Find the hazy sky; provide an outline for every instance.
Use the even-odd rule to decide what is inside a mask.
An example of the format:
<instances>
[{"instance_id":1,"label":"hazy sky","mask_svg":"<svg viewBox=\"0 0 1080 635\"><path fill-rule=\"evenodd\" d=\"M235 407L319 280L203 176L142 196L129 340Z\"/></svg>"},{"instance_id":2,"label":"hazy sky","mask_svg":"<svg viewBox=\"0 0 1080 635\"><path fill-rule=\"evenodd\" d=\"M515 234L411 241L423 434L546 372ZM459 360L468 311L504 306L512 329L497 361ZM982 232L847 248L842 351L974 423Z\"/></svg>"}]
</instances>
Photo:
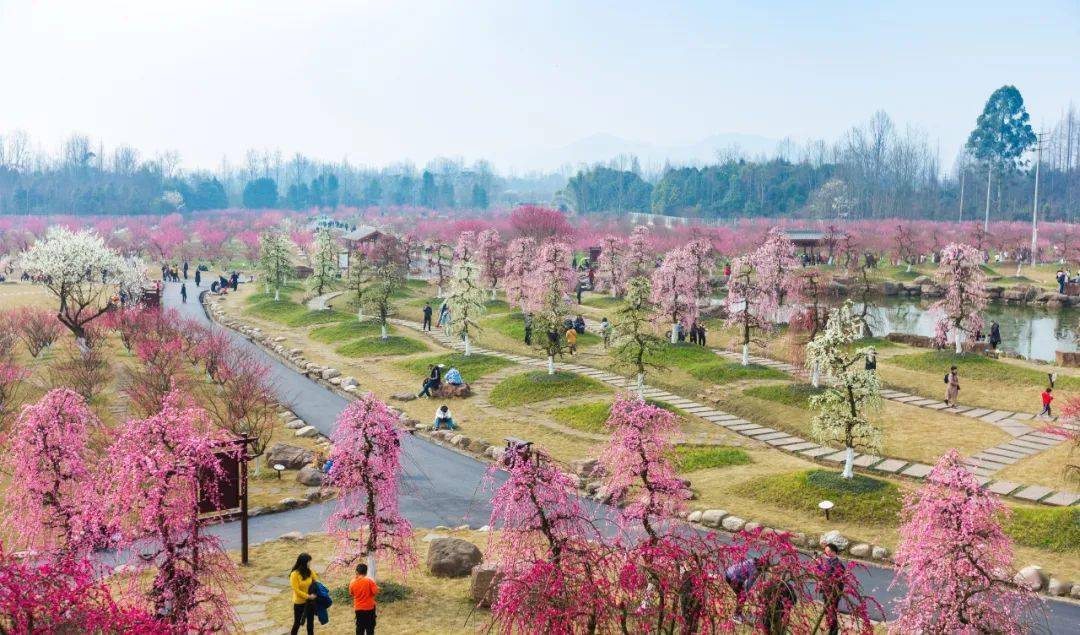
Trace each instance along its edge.
<instances>
[{"instance_id":1,"label":"hazy sky","mask_svg":"<svg viewBox=\"0 0 1080 635\"><path fill-rule=\"evenodd\" d=\"M205 0L119 2L0 0L0 132L22 127L50 150L74 130L111 144L126 142L149 154L168 148L181 152L184 167L216 166L224 154L239 163L246 148L275 148L374 165L407 158L421 164L435 155L492 158L503 168L598 132L664 145L691 143L712 134L734 132L780 137L832 139L881 108L899 122L922 126L949 165L989 94L1005 82L1019 87L1035 122L1053 122L1070 101L1080 104L1080 2L876 2L782 1L748 2L588 1L304 2Z\"/></svg>"}]
</instances>

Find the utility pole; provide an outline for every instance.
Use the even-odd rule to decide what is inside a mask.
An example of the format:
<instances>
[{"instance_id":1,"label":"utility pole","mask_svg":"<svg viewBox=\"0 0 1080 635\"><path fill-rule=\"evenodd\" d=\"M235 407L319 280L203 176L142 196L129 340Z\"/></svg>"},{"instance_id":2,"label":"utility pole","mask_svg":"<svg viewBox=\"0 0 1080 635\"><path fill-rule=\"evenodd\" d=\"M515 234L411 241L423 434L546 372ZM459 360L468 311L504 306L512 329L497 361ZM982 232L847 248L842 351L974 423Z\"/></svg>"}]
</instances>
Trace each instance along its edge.
<instances>
[{"instance_id":1,"label":"utility pole","mask_svg":"<svg viewBox=\"0 0 1080 635\"><path fill-rule=\"evenodd\" d=\"M1048 133L1041 132L1037 134L1037 156L1034 187L1034 197L1032 219L1031 258L1032 265L1037 264L1038 206L1039 182L1041 159L1041 154L1044 140Z\"/></svg>"}]
</instances>

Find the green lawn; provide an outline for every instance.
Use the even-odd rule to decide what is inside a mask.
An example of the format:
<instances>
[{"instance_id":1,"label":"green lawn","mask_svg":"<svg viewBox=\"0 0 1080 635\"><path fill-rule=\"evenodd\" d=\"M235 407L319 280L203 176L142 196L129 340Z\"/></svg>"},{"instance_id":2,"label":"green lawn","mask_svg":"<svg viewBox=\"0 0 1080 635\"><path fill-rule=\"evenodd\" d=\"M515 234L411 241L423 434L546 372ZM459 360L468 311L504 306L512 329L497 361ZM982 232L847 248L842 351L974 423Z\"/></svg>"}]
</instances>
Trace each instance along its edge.
<instances>
[{"instance_id":1,"label":"green lawn","mask_svg":"<svg viewBox=\"0 0 1080 635\"><path fill-rule=\"evenodd\" d=\"M853 479L842 479L839 472L815 469L804 471L766 476L745 482L734 489L734 493L762 502L810 513L821 513L817 505L823 500L831 500L835 505L830 515L838 521L869 525L896 525L902 505L902 496L896 484L856 474Z\"/></svg>"},{"instance_id":2,"label":"green lawn","mask_svg":"<svg viewBox=\"0 0 1080 635\"><path fill-rule=\"evenodd\" d=\"M448 353L401 361L397 363L398 366L418 376L426 376L428 372L428 366L432 364L445 364L446 369L457 368L461 373L465 382L470 382L506 367L514 365L511 361L495 356L475 353L467 356L461 353Z\"/></svg>"},{"instance_id":3,"label":"green lawn","mask_svg":"<svg viewBox=\"0 0 1080 635\"><path fill-rule=\"evenodd\" d=\"M687 371L690 375L699 380L714 383L723 383L745 379L786 379L787 375L782 372L762 365L752 364L745 367L716 355L709 348L687 343L671 344L667 343L652 357L652 362L664 367L676 367Z\"/></svg>"},{"instance_id":4,"label":"green lawn","mask_svg":"<svg viewBox=\"0 0 1080 635\"><path fill-rule=\"evenodd\" d=\"M619 308L623 303L623 299L606 295L591 295L583 298L582 305L597 308Z\"/></svg>"},{"instance_id":5,"label":"green lawn","mask_svg":"<svg viewBox=\"0 0 1080 635\"><path fill-rule=\"evenodd\" d=\"M361 357L403 355L429 351L428 347L416 340L399 336L391 336L385 339L378 336L374 336L356 340L335 349L336 353L349 357Z\"/></svg>"},{"instance_id":6,"label":"green lawn","mask_svg":"<svg viewBox=\"0 0 1080 635\"><path fill-rule=\"evenodd\" d=\"M566 372L558 372L549 375L544 371L533 371L526 373L512 376L499 383L492 391L489 398L492 404L499 407L514 406L543 401L560 397L569 397L583 394L611 392L607 386L594 379Z\"/></svg>"},{"instance_id":7,"label":"green lawn","mask_svg":"<svg viewBox=\"0 0 1080 635\"><path fill-rule=\"evenodd\" d=\"M519 312L514 312L493 317L486 320L481 325L485 328L490 328L510 338L520 341L524 341L524 316ZM601 338L597 335L587 332L577 336L577 346L582 347L601 343ZM543 334L534 331L534 342L538 341Z\"/></svg>"},{"instance_id":8,"label":"green lawn","mask_svg":"<svg viewBox=\"0 0 1080 635\"><path fill-rule=\"evenodd\" d=\"M359 321L353 320L351 321L344 321L333 325L320 327L312 330L309 335L314 339L324 343L335 343L368 336L381 334L380 324L376 321L372 320ZM394 333L393 327L388 326L388 333Z\"/></svg>"},{"instance_id":9,"label":"green lawn","mask_svg":"<svg viewBox=\"0 0 1080 635\"><path fill-rule=\"evenodd\" d=\"M680 473L687 473L699 470L747 464L751 462L750 456L744 451L738 448L710 445L679 445L674 450L673 464Z\"/></svg>"},{"instance_id":10,"label":"green lawn","mask_svg":"<svg viewBox=\"0 0 1080 635\"><path fill-rule=\"evenodd\" d=\"M809 409L809 398L814 395L822 393L823 389L815 389L810 384L796 383L788 383L753 387L742 391L745 395L774 402L793 407L804 409Z\"/></svg>"},{"instance_id":11,"label":"green lawn","mask_svg":"<svg viewBox=\"0 0 1080 635\"><path fill-rule=\"evenodd\" d=\"M1080 553L1080 508L1040 508L1018 507L1013 509L1012 518L1006 523L1005 530L1017 544L1058 553Z\"/></svg>"},{"instance_id":12,"label":"green lawn","mask_svg":"<svg viewBox=\"0 0 1080 635\"><path fill-rule=\"evenodd\" d=\"M947 373L951 365L957 365L962 387L964 380L992 381L1013 386L1024 385L1035 387L1041 387L1047 384L1047 373L1006 363L973 353L965 353L958 355L948 350L942 350L902 355L890 358L888 362L909 370L934 373L942 378ZM1054 386L1060 389L1076 390L1080 388L1080 377L1059 375Z\"/></svg>"},{"instance_id":13,"label":"green lawn","mask_svg":"<svg viewBox=\"0 0 1080 635\"><path fill-rule=\"evenodd\" d=\"M271 299L251 304L245 313L254 317L296 327L310 326L346 320L353 316L337 310L311 311L301 304L284 299L280 300Z\"/></svg>"},{"instance_id":14,"label":"green lawn","mask_svg":"<svg viewBox=\"0 0 1080 635\"><path fill-rule=\"evenodd\" d=\"M567 426L584 432L595 433L603 433L607 431L605 423L610 415L612 403L608 401L602 401L561 407L550 410L549 414L559 422ZM687 416L684 411L668 403L651 399L645 399L646 403L661 408L679 416Z\"/></svg>"}]
</instances>

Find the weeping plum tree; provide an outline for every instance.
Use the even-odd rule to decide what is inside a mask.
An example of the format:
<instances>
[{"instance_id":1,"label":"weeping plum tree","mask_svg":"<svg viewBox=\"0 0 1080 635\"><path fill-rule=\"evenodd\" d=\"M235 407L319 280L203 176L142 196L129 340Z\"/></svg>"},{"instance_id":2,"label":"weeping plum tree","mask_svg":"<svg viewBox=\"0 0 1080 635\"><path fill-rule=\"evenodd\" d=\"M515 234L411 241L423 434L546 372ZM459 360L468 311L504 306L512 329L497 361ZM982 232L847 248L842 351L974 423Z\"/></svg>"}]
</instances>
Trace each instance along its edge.
<instances>
[{"instance_id":1,"label":"weeping plum tree","mask_svg":"<svg viewBox=\"0 0 1080 635\"><path fill-rule=\"evenodd\" d=\"M851 303L847 302L842 306L832 310L824 329L806 345L806 362L808 367L822 369L826 378L826 386L823 392L810 398L810 404L817 412L812 421L812 434L822 443L838 441L844 444L846 454L843 478L853 478L854 451L856 447L874 450L880 446L880 430L868 419L868 411L878 407L880 400L880 382L876 372L866 369L864 361L870 350L869 346L852 351L851 345L860 338L861 322L852 315Z\"/></svg>"},{"instance_id":2,"label":"weeping plum tree","mask_svg":"<svg viewBox=\"0 0 1080 635\"><path fill-rule=\"evenodd\" d=\"M899 633L1024 633L1030 631L1038 601L1034 594L1013 580L1013 545L1000 524L1011 515L1009 509L978 483L956 450L950 450L938 461L921 488L909 492L905 497L895 561L898 569L894 584L904 583L908 592L899 602L899 617L890 630Z\"/></svg>"},{"instance_id":3,"label":"weeping plum tree","mask_svg":"<svg viewBox=\"0 0 1080 635\"><path fill-rule=\"evenodd\" d=\"M697 302L701 304L702 300L708 300L712 294L712 280L715 270L715 251L709 241L704 238L696 238L685 245L684 249L688 260L691 264L692 285Z\"/></svg>"},{"instance_id":4,"label":"weeping plum tree","mask_svg":"<svg viewBox=\"0 0 1080 635\"><path fill-rule=\"evenodd\" d=\"M529 237L513 239L508 245L502 279L502 284L508 304L512 307L517 307L524 310L527 296L527 285L536 256L537 246L535 240Z\"/></svg>"},{"instance_id":5,"label":"weeping plum tree","mask_svg":"<svg viewBox=\"0 0 1080 635\"><path fill-rule=\"evenodd\" d=\"M576 283L576 275L570 265L572 252L567 245L553 238L544 243L533 263L525 281L526 299L526 307L535 314L534 323L540 332L546 335L535 339L548 356L548 374L554 374L554 357L562 353L563 347L560 335L568 310L569 296Z\"/></svg>"},{"instance_id":6,"label":"weeping plum tree","mask_svg":"<svg viewBox=\"0 0 1080 635\"><path fill-rule=\"evenodd\" d=\"M485 300L486 294L480 283L477 263L465 260L458 263L455 267L447 304L450 314L449 331L451 335L460 336L464 343L464 355L471 355L471 342L470 335L478 332L480 328L477 320L486 311Z\"/></svg>"},{"instance_id":7,"label":"weeping plum tree","mask_svg":"<svg viewBox=\"0 0 1080 635\"><path fill-rule=\"evenodd\" d=\"M651 301L651 285L648 277L640 276L631 279L626 288L624 302L617 311L613 324L614 335L612 353L618 365L631 370L636 377L636 389L640 397L644 389L644 378L647 369L658 367L651 359L662 347L662 340L654 334L652 319L657 310Z\"/></svg>"},{"instance_id":8,"label":"weeping plum tree","mask_svg":"<svg viewBox=\"0 0 1080 635\"><path fill-rule=\"evenodd\" d=\"M453 257L453 251L451 247L445 243L438 241L430 246L429 266L436 273L437 293L438 298L444 297L443 291L449 272L450 274Z\"/></svg>"},{"instance_id":9,"label":"weeping plum tree","mask_svg":"<svg viewBox=\"0 0 1080 635\"><path fill-rule=\"evenodd\" d=\"M657 308L656 320L665 319L671 326L670 343L676 344L679 325L688 328L697 319L698 305L694 279L694 262L684 247L667 252L660 267L652 272L652 302Z\"/></svg>"},{"instance_id":10,"label":"weeping plum tree","mask_svg":"<svg viewBox=\"0 0 1080 635\"><path fill-rule=\"evenodd\" d=\"M980 314L986 307L988 300L985 288L986 277L981 268L981 256L975 248L965 244L951 243L941 251L941 261L936 277L945 292L944 297L933 304L932 309L938 316L935 326L935 341L942 346L946 344L949 332L952 331L956 354L962 353L963 332L975 333L983 328L983 320Z\"/></svg>"},{"instance_id":11,"label":"weeping plum tree","mask_svg":"<svg viewBox=\"0 0 1080 635\"><path fill-rule=\"evenodd\" d=\"M742 366L749 366L749 351L754 331L771 332L775 326L770 318L777 309L775 292L771 285L766 284L758 272L751 256L736 257L731 264L731 275L728 281L728 294L724 302L726 313L725 323L729 326L736 326L740 328L742 337Z\"/></svg>"},{"instance_id":12,"label":"weeping plum tree","mask_svg":"<svg viewBox=\"0 0 1080 635\"><path fill-rule=\"evenodd\" d=\"M655 267L654 257L649 244L649 229L645 226L636 226L628 239L624 263L625 263L624 277L628 279L639 276L649 276Z\"/></svg>"},{"instance_id":13,"label":"weeping plum tree","mask_svg":"<svg viewBox=\"0 0 1080 635\"><path fill-rule=\"evenodd\" d=\"M621 239L613 235L608 235L601 239L601 249L598 261L598 276L599 288L608 290L612 297L619 297L624 293L626 284L625 252Z\"/></svg>"},{"instance_id":14,"label":"weeping plum tree","mask_svg":"<svg viewBox=\"0 0 1080 635\"><path fill-rule=\"evenodd\" d=\"M477 258L480 268L480 282L491 292L491 298L495 299L498 286L505 266L506 254L499 232L495 229L487 229L480 232L477 237Z\"/></svg>"},{"instance_id":15,"label":"weeping plum tree","mask_svg":"<svg viewBox=\"0 0 1080 635\"><path fill-rule=\"evenodd\" d=\"M328 521L328 530L340 541L336 559L348 565L360 558L366 558L369 574L374 580L377 576L376 555L391 556L394 568L404 573L416 563L411 547L412 526L398 511L398 479L401 473L399 432L396 426L397 416L372 394L368 393L349 404L337 419L338 426L333 435L334 446L329 458L334 464L328 475L328 484L339 491L337 506Z\"/></svg>"}]
</instances>

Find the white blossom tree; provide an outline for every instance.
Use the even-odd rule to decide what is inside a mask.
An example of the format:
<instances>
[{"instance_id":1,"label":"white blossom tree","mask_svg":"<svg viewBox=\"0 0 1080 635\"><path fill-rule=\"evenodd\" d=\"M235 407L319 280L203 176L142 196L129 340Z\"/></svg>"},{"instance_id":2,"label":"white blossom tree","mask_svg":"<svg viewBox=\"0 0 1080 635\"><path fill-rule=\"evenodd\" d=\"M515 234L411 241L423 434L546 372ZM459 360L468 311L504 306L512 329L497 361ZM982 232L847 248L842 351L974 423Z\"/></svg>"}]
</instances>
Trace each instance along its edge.
<instances>
[{"instance_id":1,"label":"white blossom tree","mask_svg":"<svg viewBox=\"0 0 1080 635\"><path fill-rule=\"evenodd\" d=\"M313 273L310 282L313 289L317 295L322 295L326 289L338 278L339 270L339 250L337 242L329 229L323 227L316 234L312 260Z\"/></svg>"},{"instance_id":2,"label":"white blossom tree","mask_svg":"<svg viewBox=\"0 0 1080 635\"><path fill-rule=\"evenodd\" d=\"M852 303L848 302L832 310L825 328L806 345L806 363L808 368L818 367L824 374L826 379L824 392L810 397L810 404L817 412L812 421L812 435L822 443L839 442L844 445L846 452L843 478L852 478L855 447L875 451L880 447L881 431L869 420L868 413L880 406L880 383L877 373L865 368L865 359L870 350L869 346L853 350L850 346L860 338L861 327L859 319L852 314Z\"/></svg>"},{"instance_id":3,"label":"white blossom tree","mask_svg":"<svg viewBox=\"0 0 1080 635\"><path fill-rule=\"evenodd\" d=\"M452 276L450 294L446 300L450 314L449 331L453 335L462 337L464 344L464 355L471 355L471 344L470 335L480 330L477 320L486 310L485 301L486 293L481 285L479 268L476 263L469 261L462 261L455 266Z\"/></svg>"},{"instance_id":4,"label":"white blossom tree","mask_svg":"<svg viewBox=\"0 0 1080 635\"><path fill-rule=\"evenodd\" d=\"M90 231L75 232L63 227L51 227L43 240L36 241L22 256L23 269L31 276L41 276L46 287L59 301L57 317L80 341L84 341L86 325L109 310L110 293L120 284L129 284L134 274L132 268L116 251L107 247L101 237Z\"/></svg>"},{"instance_id":5,"label":"white blossom tree","mask_svg":"<svg viewBox=\"0 0 1080 635\"><path fill-rule=\"evenodd\" d=\"M357 321L364 321L365 294L371 282L372 268L365 254L359 250L351 255L345 283L349 291L355 295L357 306Z\"/></svg>"},{"instance_id":6,"label":"white blossom tree","mask_svg":"<svg viewBox=\"0 0 1080 635\"><path fill-rule=\"evenodd\" d=\"M269 230L260 235L260 269L265 278L264 284L267 294L272 286L275 293L275 300L280 300L280 290L286 283L291 270L291 242L281 231Z\"/></svg>"},{"instance_id":7,"label":"white blossom tree","mask_svg":"<svg viewBox=\"0 0 1080 635\"><path fill-rule=\"evenodd\" d=\"M392 299L395 293L405 285L405 276L403 268L399 263L390 261L374 268L369 283L364 292L364 302L379 320L381 328L381 338L385 340L388 336L387 320L392 310Z\"/></svg>"}]
</instances>

